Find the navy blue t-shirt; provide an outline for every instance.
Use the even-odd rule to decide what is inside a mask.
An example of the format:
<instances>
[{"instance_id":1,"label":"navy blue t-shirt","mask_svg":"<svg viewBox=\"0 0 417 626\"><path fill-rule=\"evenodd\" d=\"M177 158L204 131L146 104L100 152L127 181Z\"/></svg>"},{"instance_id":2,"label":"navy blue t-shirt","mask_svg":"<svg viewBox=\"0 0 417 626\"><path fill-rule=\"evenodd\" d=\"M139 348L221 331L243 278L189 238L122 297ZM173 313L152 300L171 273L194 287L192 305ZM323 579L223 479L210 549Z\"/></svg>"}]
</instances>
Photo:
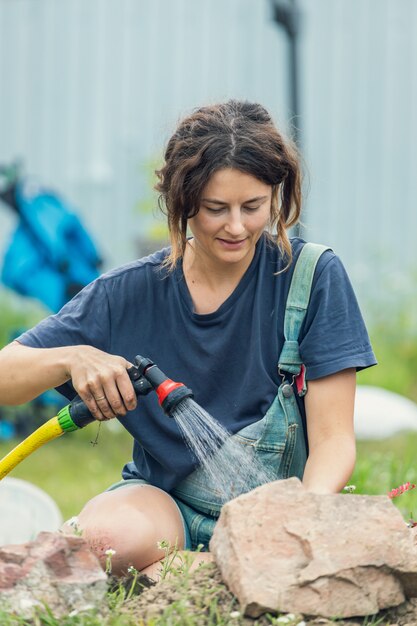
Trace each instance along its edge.
<instances>
[{"instance_id":1,"label":"navy blue t-shirt","mask_svg":"<svg viewBox=\"0 0 417 626\"><path fill-rule=\"evenodd\" d=\"M26 346L43 347L88 344L110 353L121 355L132 362L137 354L150 358L173 380L182 382L193 390L195 400L232 433L262 418L275 398L280 380L277 369L278 358L284 342L283 329L285 305L294 266L304 242L297 238L292 239L293 261L289 270L277 275L285 265L279 249L265 237L260 238L251 264L234 291L213 314L195 314L180 262L171 274L160 266L167 253L166 249L106 273L82 290L58 314L48 317L17 340ZM300 353L306 368L306 379L316 379L352 367L362 369L376 363L357 301L346 273L338 257L331 251L326 251L320 258L315 272L309 308L300 333ZM119 420L134 437L133 462L125 465L123 477L142 477L168 492L195 468L195 459L187 447L174 420L165 415L159 405L156 394L152 393L138 401L138 407ZM70 400L75 394L70 384L59 388Z\"/></svg>"}]
</instances>

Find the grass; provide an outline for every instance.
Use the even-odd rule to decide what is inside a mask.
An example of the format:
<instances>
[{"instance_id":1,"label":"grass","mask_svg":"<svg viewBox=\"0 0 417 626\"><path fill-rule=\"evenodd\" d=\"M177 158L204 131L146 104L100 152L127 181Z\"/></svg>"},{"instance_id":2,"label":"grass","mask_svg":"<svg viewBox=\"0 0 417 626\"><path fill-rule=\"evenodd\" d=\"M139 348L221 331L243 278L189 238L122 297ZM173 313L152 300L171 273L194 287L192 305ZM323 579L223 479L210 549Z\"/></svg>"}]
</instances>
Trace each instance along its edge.
<instances>
[{"instance_id":1,"label":"grass","mask_svg":"<svg viewBox=\"0 0 417 626\"><path fill-rule=\"evenodd\" d=\"M86 501L119 479L122 467L131 457L131 437L122 429L114 429L110 423L101 425L97 446L91 443L96 437L98 426L94 424L81 431L70 433L44 446L15 468L11 475L31 482L43 489L55 500L65 518L76 515ZM244 619L236 614L236 601L214 576L204 577L202 570L197 593L195 575L173 576L172 601L156 617L142 618L139 609L132 613L129 606L135 598L126 603L120 590L109 593L109 610L105 614L95 611L57 619L46 609L30 621L0 611L0 626L248 626L282 626L283 622L279 616L265 616L258 621ZM360 373L359 383L380 386L406 396L417 402L417 332L413 315L415 308L415 296L411 295L414 301L400 312L393 311L388 323L376 323L371 331L371 338L380 366ZM355 485L357 494L381 495L406 482L417 483L415 452L417 448L417 433L403 433L386 440L358 442L357 464L350 483ZM13 329L31 325L42 317L42 312L35 307L29 311L7 297L1 304L0 346L9 341ZM393 499L406 521L417 516L417 488ZM385 626L392 623L380 617L368 617L362 620L362 626ZM4 456L17 442L0 442L0 457ZM287 626L294 626L298 621L288 621Z\"/></svg>"},{"instance_id":2,"label":"grass","mask_svg":"<svg viewBox=\"0 0 417 626\"><path fill-rule=\"evenodd\" d=\"M98 432L98 424L92 424L82 430L66 434L40 448L17 466L10 475L14 477L30 481L45 490L56 502L65 518L76 515L86 501L121 478L121 470L124 464L131 459L132 444L130 435L123 428L103 422ZM356 486L356 493L374 495L381 495L406 482L417 483L417 465L416 461L417 433L401 433L393 437L380 441L359 441L356 467L350 482ZM417 516L417 489L406 493L393 500L403 514L405 519L409 519L411 513ZM0 445L0 458L8 453L18 441L2 441ZM98 433L97 444L93 443Z\"/></svg>"},{"instance_id":3,"label":"grass","mask_svg":"<svg viewBox=\"0 0 417 626\"><path fill-rule=\"evenodd\" d=\"M368 441L358 442L358 457L354 473L350 482L356 486L356 493L374 495L385 494L392 489L406 482L417 483L417 467L416 463L417 433L402 433L382 441ZM417 515L417 488L393 499L393 503L398 507L406 521Z\"/></svg>"},{"instance_id":4,"label":"grass","mask_svg":"<svg viewBox=\"0 0 417 626\"><path fill-rule=\"evenodd\" d=\"M5 345L21 332L37 323L47 315L45 308L35 300L21 297L6 289L0 285L0 347Z\"/></svg>"},{"instance_id":5,"label":"grass","mask_svg":"<svg viewBox=\"0 0 417 626\"><path fill-rule=\"evenodd\" d=\"M0 622L2 626L285 626L299 626L311 623L303 620L302 616L287 614L276 615L266 614L257 619L248 618L242 615L236 599L223 585L214 564L201 566L194 574L194 581L198 586L198 591L184 583L182 577L173 577L174 582L164 582L148 590L157 601L150 610L146 608L141 594L126 602L125 596L117 591L109 594L110 611L106 609L100 613L96 610L87 611L81 614L57 618L45 607L31 621L0 611ZM388 618L377 616L367 616L360 622L361 626L390 626L393 622ZM321 625L359 626L357 619L353 622L334 619L320 620ZM164 595L163 603L158 603L158 594Z\"/></svg>"},{"instance_id":6,"label":"grass","mask_svg":"<svg viewBox=\"0 0 417 626\"><path fill-rule=\"evenodd\" d=\"M98 429L98 424L93 423L84 429L63 435L59 438L46 444L20 463L12 472L10 476L30 481L46 491L57 503L64 517L68 518L76 514L87 500L121 479L121 470L124 464L131 459L132 447L130 436L124 429L101 423L97 444L93 445ZM2 441L0 445L0 453L1 457L8 453L18 441Z\"/></svg>"},{"instance_id":7,"label":"grass","mask_svg":"<svg viewBox=\"0 0 417 626\"><path fill-rule=\"evenodd\" d=\"M91 443L95 439L98 426L93 424L80 431L66 434L59 439L48 443L17 466L10 475L28 480L42 488L54 498L66 518L77 514L85 501L119 479L122 465L131 458L131 438L123 429L116 429L108 424L102 424L97 445ZM32 622L5 613L0 615L0 625L5 626L194 626L240 626L249 624L263 626L283 626L278 616L265 616L255 621L236 617L237 603L231 595L225 596L225 588L211 578L203 578L196 595L196 584L194 578L183 571L182 576L173 576L173 600L157 616L139 619L138 614L142 609L129 610L132 600L123 603L123 594L114 591L109 599L109 604L112 608L105 614L92 611L83 614L57 619L45 610ZM350 482L356 486L356 493L381 495L407 481L417 482L415 451L417 447L417 433L404 433L383 441L358 441L358 457L355 471ZM393 500L400 510L406 521L417 514L417 489L406 493ZM384 626L391 623L380 618L367 617L362 622L363 626ZM2 442L0 446L0 455L6 454L13 444ZM286 626L295 626L299 621L289 621Z\"/></svg>"},{"instance_id":8,"label":"grass","mask_svg":"<svg viewBox=\"0 0 417 626\"><path fill-rule=\"evenodd\" d=\"M378 386L405 396L417 402L417 378L415 374L417 370L417 318L416 314L417 306L417 294L415 289L408 288L408 292L394 299L392 291L396 291L394 285L388 285L386 292L389 296L389 301L383 304L376 298L373 306L374 310L370 314L370 334L371 342L379 363L378 367L371 368L360 373L359 378L360 383ZM408 277L408 286L416 284L417 273Z\"/></svg>"}]
</instances>

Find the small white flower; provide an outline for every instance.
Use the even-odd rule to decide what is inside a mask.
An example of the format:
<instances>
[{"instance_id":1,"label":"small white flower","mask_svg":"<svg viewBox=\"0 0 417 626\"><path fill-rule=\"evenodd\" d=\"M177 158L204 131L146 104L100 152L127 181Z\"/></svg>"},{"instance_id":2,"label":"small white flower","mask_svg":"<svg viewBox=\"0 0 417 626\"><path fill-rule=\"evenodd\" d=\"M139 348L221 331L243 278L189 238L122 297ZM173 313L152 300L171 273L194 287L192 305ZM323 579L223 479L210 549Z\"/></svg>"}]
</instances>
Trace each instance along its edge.
<instances>
[{"instance_id":1,"label":"small white flower","mask_svg":"<svg viewBox=\"0 0 417 626\"><path fill-rule=\"evenodd\" d=\"M296 626L306 626L306 622L303 620L299 622L298 622Z\"/></svg>"},{"instance_id":2,"label":"small white flower","mask_svg":"<svg viewBox=\"0 0 417 626\"><path fill-rule=\"evenodd\" d=\"M289 613L285 616L291 621L295 619L295 615L293 613Z\"/></svg>"},{"instance_id":3,"label":"small white flower","mask_svg":"<svg viewBox=\"0 0 417 626\"><path fill-rule=\"evenodd\" d=\"M283 624L287 624L291 621L290 620L287 616L282 616L277 619L277 623Z\"/></svg>"},{"instance_id":4,"label":"small white flower","mask_svg":"<svg viewBox=\"0 0 417 626\"><path fill-rule=\"evenodd\" d=\"M354 485L347 485L344 487L344 491L351 493L355 491L356 490L356 486Z\"/></svg>"},{"instance_id":5,"label":"small white flower","mask_svg":"<svg viewBox=\"0 0 417 626\"><path fill-rule=\"evenodd\" d=\"M116 553L117 552L113 549L110 548L106 550L105 553L106 556L110 556L110 557L115 555Z\"/></svg>"},{"instance_id":6,"label":"small white flower","mask_svg":"<svg viewBox=\"0 0 417 626\"><path fill-rule=\"evenodd\" d=\"M134 574L138 573L137 569L133 566L129 566L127 572L130 574Z\"/></svg>"},{"instance_id":7,"label":"small white flower","mask_svg":"<svg viewBox=\"0 0 417 626\"><path fill-rule=\"evenodd\" d=\"M236 618L240 617L241 613L238 611L233 611L230 613L230 617L232 618Z\"/></svg>"}]
</instances>

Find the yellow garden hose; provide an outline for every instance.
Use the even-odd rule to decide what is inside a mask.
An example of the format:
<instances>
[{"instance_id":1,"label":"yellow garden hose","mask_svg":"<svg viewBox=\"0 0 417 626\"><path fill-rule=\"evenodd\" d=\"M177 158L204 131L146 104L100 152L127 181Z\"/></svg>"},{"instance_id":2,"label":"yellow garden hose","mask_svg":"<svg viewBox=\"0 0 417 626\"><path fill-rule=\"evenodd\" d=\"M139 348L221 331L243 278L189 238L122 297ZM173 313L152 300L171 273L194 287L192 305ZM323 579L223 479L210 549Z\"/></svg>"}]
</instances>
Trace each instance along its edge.
<instances>
[{"instance_id":1,"label":"yellow garden hose","mask_svg":"<svg viewBox=\"0 0 417 626\"><path fill-rule=\"evenodd\" d=\"M4 478L10 471L33 452L46 443L60 436L64 433L80 429L92 422L94 419L81 399L77 396L71 403L59 411L58 415L50 419L19 444L0 461L0 480Z\"/></svg>"},{"instance_id":2,"label":"yellow garden hose","mask_svg":"<svg viewBox=\"0 0 417 626\"><path fill-rule=\"evenodd\" d=\"M46 443L62 435L66 431L60 424L59 416L55 416L46 422L19 444L2 459L0 461L0 480L2 479L24 459L37 449Z\"/></svg>"}]
</instances>

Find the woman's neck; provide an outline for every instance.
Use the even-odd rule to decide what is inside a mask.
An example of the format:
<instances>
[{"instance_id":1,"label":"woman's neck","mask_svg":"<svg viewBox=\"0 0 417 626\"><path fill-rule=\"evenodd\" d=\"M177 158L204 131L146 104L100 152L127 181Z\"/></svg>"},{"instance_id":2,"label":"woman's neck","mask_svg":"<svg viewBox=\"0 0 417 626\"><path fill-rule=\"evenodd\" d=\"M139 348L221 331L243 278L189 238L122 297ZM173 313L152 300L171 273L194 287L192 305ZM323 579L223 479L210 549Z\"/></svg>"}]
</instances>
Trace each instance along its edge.
<instances>
[{"instance_id":1,"label":"woman's neck","mask_svg":"<svg viewBox=\"0 0 417 626\"><path fill-rule=\"evenodd\" d=\"M252 262L253 256L243 258L242 262L232 263L218 262L210 256L204 253L204 251L196 246L193 239L188 241L185 251L183 261L183 269L185 277L192 277L199 282L204 283L211 289L232 283L238 284Z\"/></svg>"},{"instance_id":2,"label":"woman's neck","mask_svg":"<svg viewBox=\"0 0 417 626\"><path fill-rule=\"evenodd\" d=\"M215 312L233 292L248 268L253 258L244 259L245 263L218 263L214 260L195 248L193 240L189 240L183 258L183 272L194 307L195 312L199 314L207 314Z\"/></svg>"}]
</instances>

